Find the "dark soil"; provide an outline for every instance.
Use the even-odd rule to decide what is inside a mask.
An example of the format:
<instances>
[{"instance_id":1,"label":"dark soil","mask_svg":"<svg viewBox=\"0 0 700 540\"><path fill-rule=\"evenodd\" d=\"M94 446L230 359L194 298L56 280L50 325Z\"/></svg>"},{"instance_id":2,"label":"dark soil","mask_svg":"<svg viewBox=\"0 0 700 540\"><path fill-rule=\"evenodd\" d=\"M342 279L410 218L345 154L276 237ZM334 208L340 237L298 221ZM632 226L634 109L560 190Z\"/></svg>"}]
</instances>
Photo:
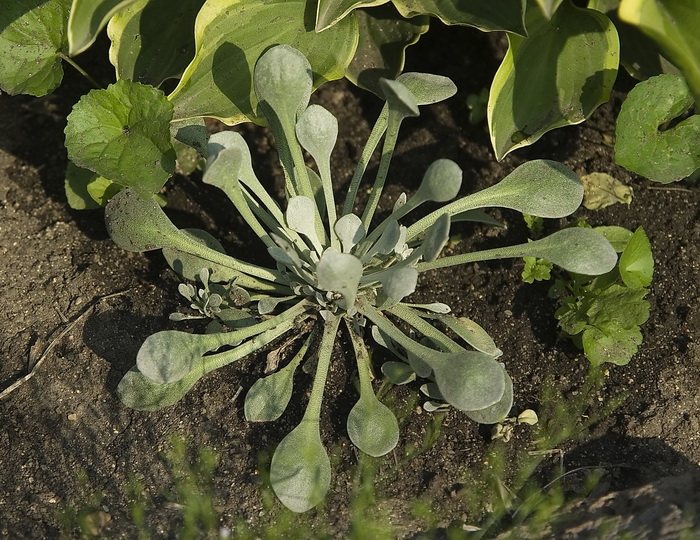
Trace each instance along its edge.
<instances>
[{"instance_id":1,"label":"dark soil","mask_svg":"<svg viewBox=\"0 0 700 540\"><path fill-rule=\"evenodd\" d=\"M152 332L173 327L166 316L178 308L177 279L158 253L129 254L116 247L106 235L100 211L72 211L63 193L63 130L71 105L90 88L69 71L61 89L46 98L0 96L0 258L2 311L0 315L0 392L21 378L39 360L34 376L0 402L0 536L4 538L54 538L77 533L72 524L60 525L73 508L91 510L95 531L109 538L134 538L137 532L129 510L135 480L151 506L147 519L154 538L174 537L182 520L182 508L172 494L174 473L166 458L175 435L183 437L193 449L206 444L220 459L211 481L213 501L223 526L267 524L281 511L276 503L271 506L263 471L275 444L298 422L309 381L300 379L295 404L280 421L269 425L248 425L241 414L244 392L263 371L264 353L206 376L178 405L152 414L126 409L115 396L116 384L133 363L140 344ZM504 48L494 38L472 30L436 27L410 51L408 69L450 75L461 91L446 103L424 108L420 117L405 122L392 170L384 208L402 191L414 191L426 167L437 158L453 158L464 170L463 194L492 185L522 162L540 157L562 161L580 173L607 172L634 188L634 201L595 212L579 211L592 223L645 228L655 253L656 271L650 293L651 317L643 328L644 342L630 364L601 370L602 383L589 393L581 391L590 370L584 355L558 333L546 282L529 286L521 282L522 261L482 263L423 276L415 299L447 302L456 314L473 318L494 336L515 386L515 415L528 407L540 412L541 426L520 429L502 447L508 465L486 464L489 430L451 409L444 417L422 412L415 388L392 388L387 399L403 414L402 438L394 454L376 462L377 508L403 537L487 518L489 508L468 506L470 498L490 500L489 487L469 481L487 470L508 481L519 456L534 448L541 430L551 429L552 398L543 399L543 388L556 387L563 405L571 405L574 435L563 439L542 467L555 468L561 455L567 470L593 466L605 472L595 495L636 487L672 475L697 473L700 469L700 215L700 189L690 184L659 186L617 167L604 137L614 136L614 121L629 82L622 77L612 99L583 124L549 133L539 142L496 163L484 125L473 126L467 121L466 96L488 85ZM358 456L343 430L346 414L356 399L348 347L339 345L326 393L327 407L321 431L337 465L326 505L311 513L310 523L334 537L348 536L351 496L356 486ZM169 215L178 226L198 226L221 238L230 254L261 261L267 256L215 190L193 178L176 177L166 188ZM338 116L341 132L334 158L338 192L343 193L380 106L379 100L342 81L324 85L314 98ZM509 226L502 232L475 225L454 226L459 242L448 247L455 252L523 242L528 234L518 213L503 211L493 213ZM260 176L276 191L282 182L267 131L242 125ZM413 509L416 500L431 502L432 519L420 518ZM697 482L676 500L698 503ZM611 412L604 407L622 395L625 401ZM440 435L429 445L430 433L437 425ZM552 231L566 222L548 223Z\"/></svg>"}]
</instances>

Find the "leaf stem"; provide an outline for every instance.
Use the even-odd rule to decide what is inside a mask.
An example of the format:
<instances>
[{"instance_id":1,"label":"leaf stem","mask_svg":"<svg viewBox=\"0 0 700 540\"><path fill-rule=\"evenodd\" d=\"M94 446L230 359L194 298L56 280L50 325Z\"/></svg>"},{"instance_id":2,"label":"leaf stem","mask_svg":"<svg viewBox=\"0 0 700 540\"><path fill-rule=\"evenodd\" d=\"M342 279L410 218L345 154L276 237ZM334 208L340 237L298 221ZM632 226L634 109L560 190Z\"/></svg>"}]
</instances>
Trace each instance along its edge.
<instances>
[{"instance_id":1,"label":"leaf stem","mask_svg":"<svg viewBox=\"0 0 700 540\"><path fill-rule=\"evenodd\" d=\"M341 317L330 314L325 322L322 336L318 351L318 359L316 371L309 401L302 422L311 422L318 423L319 421L324 390L337 332Z\"/></svg>"},{"instance_id":2,"label":"leaf stem","mask_svg":"<svg viewBox=\"0 0 700 540\"><path fill-rule=\"evenodd\" d=\"M380 114L375 124L367 141L357 165L355 172L349 185L347 194L342 212L342 215L352 213L354 206L357 193L361 182L370 160L387 128L388 118L388 106L385 105Z\"/></svg>"},{"instance_id":3,"label":"leaf stem","mask_svg":"<svg viewBox=\"0 0 700 540\"><path fill-rule=\"evenodd\" d=\"M420 315L418 311L400 303L388 309L389 312L405 321L444 350L446 352L457 352L463 350L461 346L441 331L437 329Z\"/></svg>"},{"instance_id":4,"label":"leaf stem","mask_svg":"<svg viewBox=\"0 0 700 540\"><path fill-rule=\"evenodd\" d=\"M81 67L70 57L60 52L58 54L59 57L70 65L91 83L94 87L98 89L102 89L104 87L99 83Z\"/></svg>"}]
</instances>

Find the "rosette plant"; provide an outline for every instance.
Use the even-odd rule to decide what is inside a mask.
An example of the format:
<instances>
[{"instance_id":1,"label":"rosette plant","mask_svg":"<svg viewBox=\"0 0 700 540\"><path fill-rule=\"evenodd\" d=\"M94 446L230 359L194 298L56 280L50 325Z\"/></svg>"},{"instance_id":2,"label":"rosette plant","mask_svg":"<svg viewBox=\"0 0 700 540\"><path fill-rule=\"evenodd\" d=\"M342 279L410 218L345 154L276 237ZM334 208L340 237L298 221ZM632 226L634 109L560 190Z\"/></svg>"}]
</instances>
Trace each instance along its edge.
<instances>
[{"instance_id":1,"label":"rosette plant","mask_svg":"<svg viewBox=\"0 0 700 540\"><path fill-rule=\"evenodd\" d=\"M346 420L348 436L359 449L373 456L383 456L397 445L400 430L393 412L375 396L367 336L395 353L398 361L386 363L382 370L397 384L423 378L431 403L453 406L479 423L497 423L505 417L513 404L513 386L494 341L476 322L450 315L450 307L438 302L417 305L406 300L415 291L419 272L490 259L529 256L542 257L570 271L590 275L604 274L615 266L616 252L601 235L590 229L572 227L531 243L439 258L453 221L486 219L480 208L503 207L542 217L564 217L576 210L582 201L583 185L572 171L553 161L526 162L497 184L476 194L454 200L461 188L462 171L455 162L440 158L428 168L418 189L411 197L400 196L385 220L373 220L403 118L419 115L418 106L444 100L456 92L453 83L444 77L410 72L381 83L387 100L362 155L342 206L336 206L329 159L337 137L336 117L319 105L308 105L313 81L310 65L299 51L283 45L271 48L260 57L254 69L254 87L260 106L272 129L285 176L286 198L282 205L267 193L253 171L249 150L239 133L224 131L209 137L196 129L182 128L178 136L200 150L206 159L203 181L221 189L268 250L270 267L257 266L225 253L219 242L202 230L178 230L153 198L145 199L129 188L115 195L106 208L106 223L112 239L129 251L162 250L170 266L188 281L179 288L198 315L218 321L205 335L167 329L150 336L139 350L135 365L120 382L118 392L123 403L138 410L155 410L177 402L203 375L236 361L292 332L294 336L278 346L276 359L292 358L282 367L256 381L245 396L244 413L249 421L271 421L281 416L290 400L295 369L306 359L305 367L315 375L303 421L278 444L271 462L270 481L281 503L296 512L308 510L322 501L330 486L331 466L319 432L325 382L331 362L344 360L333 355L335 341L345 333L353 347L359 376L359 398ZM358 191L370 158L383 140L375 181L361 215L354 213ZM446 204L404 227L400 220L427 201ZM315 169L305 164L303 150L313 157ZM196 316L177 313L170 318L180 320Z\"/></svg>"}]
</instances>

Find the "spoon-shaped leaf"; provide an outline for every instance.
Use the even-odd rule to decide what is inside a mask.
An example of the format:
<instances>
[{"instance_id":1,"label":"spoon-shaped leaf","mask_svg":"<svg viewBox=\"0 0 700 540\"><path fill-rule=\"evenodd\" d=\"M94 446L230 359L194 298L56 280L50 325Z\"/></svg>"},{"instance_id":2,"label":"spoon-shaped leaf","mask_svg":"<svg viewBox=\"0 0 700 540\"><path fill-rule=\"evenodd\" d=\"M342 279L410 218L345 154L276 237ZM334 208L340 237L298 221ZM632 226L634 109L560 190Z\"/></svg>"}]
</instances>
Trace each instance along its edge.
<instances>
[{"instance_id":1,"label":"spoon-shaped leaf","mask_svg":"<svg viewBox=\"0 0 700 540\"><path fill-rule=\"evenodd\" d=\"M396 266L381 273L379 280L382 285L382 290L388 298L396 302L400 301L405 297L413 293L417 284L418 272L414 267Z\"/></svg>"},{"instance_id":2,"label":"spoon-shaped leaf","mask_svg":"<svg viewBox=\"0 0 700 540\"><path fill-rule=\"evenodd\" d=\"M320 170L323 178L323 170L330 170L330 158L337 139L338 131L338 123L336 117L320 105L310 105L298 118L296 126L296 132L299 143L311 154Z\"/></svg>"},{"instance_id":3,"label":"spoon-shaped leaf","mask_svg":"<svg viewBox=\"0 0 700 540\"><path fill-rule=\"evenodd\" d=\"M362 451L374 457L385 455L395 447L399 438L399 426L395 416L388 407L379 401L373 390L370 377L370 359L363 341L352 328L352 325L348 325L350 336L356 356L360 382L360 398L351 410L347 420L347 431L352 442Z\"/></svg>"},{"instance_id":4,"label":"spoon-shaped leaf","mask_svg":"<svg viewBox=\"0 0 700 540\"><path fill-rule=\"evenodd\" d=\"M350 411L347 420L347 432L354 445L364 452L374 457L378 457L384 455L396 447L399 437L399 428L397 420L393 413L387 406L380 402L372 391L370 386L368 391L362 392L360 398Z\"/></svg>"},{"instance_id":5,"label":"spoon-shaped leaf","mask_svg":"<svg viewBox=\"0 0 700 540\"><path fill-rule=\"evenodd\" d=\"M442 396L449 404L462 411L471 411L483 409L499 402L503 397L506 387L503 366L490 356L479 352L469 351L451 353L435 353L430 356L422 355L421 359L432 368L436 383Z\"/></svg>"},{"instance_id":6,"label":"spoon-shaped leaf","mask_svg":"<svg viewBox=\"0 0 700 540\"><path fill-rule=\"evenodd\" d=\"M343 216L337 220L334 226L335 231L342 244L343 252L348 253L351 251L354 246L364 239L366 232L363 224L360 218L354 214L350 213Z\"/></svg>"},{"instance_id":7,"label":"spoon-shaped leaf","mask_svg":"<svg viewBox=\"0 0 700 540\"><path fill-rule=\"evenodd\" d=\"M270 467L270 482L277 497L286 507L295 512L304 512L317 505L324 499L330 484L331 470L330 461L321 441L318 421L304 418L300 424L282 440L275 450Z\"/></svg>"},{"instance_id":8,"label":"spoon-shaped leaf","mask_svg":"<svg viewBox=\"0 0 700 540\"><path fill-rule=\"evenodd\" d=\"M544 259L570 272L587 275L602 275L613 269L617 261L617 255L612 245L599 233L594 230L585 228L567 228L542 239L523 244L447 257L430 262L420 263L416 266L420 272L427 270L478 261L506 258L537 257Z\"/></svg>"},{"instance_id":9,"label":"spoon-shaped leaf","mask_svg":"<svg viewBox=\"0 0 700 540\"><path fill-rule=\"evenodd\" d=\"M396 80L403 84L411 93L414 97L418 105L425 105L440 102L454 95L457 91L456 85L447 77L432 74L415 72L406 72L399 75Z\"/></svg>"},{"instance_id":10,"label":"spoon-shaped leaf","mask_svg":"<svg viewBox=\"0 0 700 540\"><path fill-rule=\"evenodd\" d=\"M424 176L419 188L412 198L418 200L416 205L426 201L445 202L452 200L458 194L462 181L462 170L456 163L448 159L439 159L432 163L428 168Z\"/></svg>"},{"instance_id":11,"label":"spoon-shaped leaf","mask_svg":"<svg viewBox=\"0 0 700 540\"><path fill-rule=\"evenodd\" d=\"M419 115L418 104L412 93L401 83L395 80L385 79L381 79L380 84L391 113L395 114L398 118L402 118Z\"/></svg>"},{"instance_id":12,"label":"spoon-shaped leaf","mask_svg":"<svg viewBox=\"0 0 700 540\"><path fill-rule=\"evenodd\" d=\"M437 220L442 213L446 212L452 215L478 208L491 207L500 207L513 209L523 213L546 218L556 218L568 216L581 205L584 191L582 182L572 170L561 163L545 160L534 160L522 164L497 184L479 192L457 200L428 215L409 227L407 237L409 241Z\"/></svg>"},{"instance_id":13,"label":"spoon-shaped leaf","mask_svg":"<svg viewBox=\"0 0 700 540\"><path fill-rule=\"evenodd\" d=\"M280 417L288 405L293 389L293 377L296 369L303 358L311 341L308 338L304 344L287 366L272 374L257 380L251 387L246 395L244 405L244 412L246 420L256 422L275 420Z\"/></svg>"},{"instance_id":14,"label":"spoon-shaped leaf","mask_svg":"<svg viewBox=\"0 0 700 540\"><path fill-rule=\"evenodd\" d=\"M502 421L508 415L513 403L513 384L511 379L507 373L503 369L503 375L505 383L505 390L501 399L496 403L483 409L475 411L465 411L466 415L473 420L482 424L494 424Z\"/></svg>"},{"instance_id":15,"label":"spoon-shaped leaf","mask_svg":"<svg viewBox=\"0 0 700 540\"><path fill-rule=\"evenodd\" d=\"M316 252L320 254L324 250L316 232L315 221L314 217L317 211L316 206L310 198L303 196L295 196L289 200L287 209L285 215L288 227L295 231L303 234L308 238Z\"/></svg>"},{"instance_id":16,"label":"spoon-shaped leaf","mask_svg":"<svg viewBox=\"0 0 700 540\"><path fill-rule=\"evenodd\" d=\"M413 381L416 379L416 373L411 367L411 366L404 362L388 361L381 365L381 372L395 385L403 385Z\"/></svg>"},{"instance_id":17,"label":"spoon-shaped leaf","mask_svg":"<svg viewBox=\"0 0 700 540\"><path fill-rule=\"evenodd\" d=\"M125 189L113 197L108 204L105 211L105 220L108 232L113 241L122 248L128 251L137 252L147 251L167 247L177 248L175 239L180 233L153 198L143 199L130 189Z\"/></svg>"},{"instance_id":18,"label":"spoon-shaped leaf","mask_svg":"<svg viewBox=\"0 0 700 540\"><path fill-rule=\"evenodd\" d=\"M454 318L456 317L437 317L443 324L453 331L466 342L477 350L495 358L503 354L501 350L497 348L493 340L483 328L473 321L464 317Z\"/></svg>"},{"instance_id":19,"label":"spoon-shaped leaf","mask_svg":"<svg viewBox=\"0 0 700 540\"><path fill-rule=\"evenodd\" d=\"M350 309L354 304L357 293L358 287L363 271L363 266L359 259L353 255L345 253L338 253L328 249L322 256L316 267L316 276L318 280L318 286L323 290L341 294L343 298L336 301L340 307L346 310Z\"/></svg>"},{"instance_id":20,"label":"spoon-shaped leaf","mask_svg":"<svg viewBox=\"0 0 700 540\"><path fill-rule=\"evenodd\" d=\"M219 334L191 334L186 332L171 330L154 333L146 339L137 353L137 366L140 372L154 382L162 384L175 382L186 376L203 355L228 343L236 343L239 339L232 337L237 333Z\"/></svg>"},{"instance_id":21,"label":"spoon-shaped leaf","mask_svg":"<svg viewBox=\"0 0 700 540\"><path fill-rule=\"evenodd\" d=\"M313 79L311 67L305 56L299 51L287 45L279 45L271 48L260 57L255 65L253 78L255 93L260 101L266 101L278 116L288 118L294 123L297 114L301 113L306 107L310 98Z\"/></svg>"}]
</instances>

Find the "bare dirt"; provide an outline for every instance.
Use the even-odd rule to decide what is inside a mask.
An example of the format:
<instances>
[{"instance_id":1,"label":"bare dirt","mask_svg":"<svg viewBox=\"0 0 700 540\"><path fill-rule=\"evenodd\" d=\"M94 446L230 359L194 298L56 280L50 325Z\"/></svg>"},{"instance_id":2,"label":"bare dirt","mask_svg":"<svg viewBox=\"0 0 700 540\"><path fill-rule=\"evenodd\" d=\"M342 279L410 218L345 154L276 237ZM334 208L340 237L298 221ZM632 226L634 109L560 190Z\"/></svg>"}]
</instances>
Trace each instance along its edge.
<instances>
[{"instance_id":1,"label":"bare dirt","mask_svg":"<svg viewBox=\"0 0 700 540\"><path fill-rule=\"evenodd\" d=\"M133 538L137 533L130 510L134 481L151 505L147 522L154 538L174 538L184 513L172 491L175 479L166 457L176 434L194 448L205 445L215 450L220 460L211 481L213 501L222 525L233 527L240 521L258 527L281 513L279 507L271 504L263 470L276 443L299 421L301 405L271 425L248 425L241 414L244 392L263 371L264 353L206 376L178 405L152 414L126 409L115 396L116 384L133 363L140 344L152 332L173 327L166 316L180 305L176 278L158 253L129 254L116 247L106 235L101 211L74 211L68 207L63 190L63 130L71 105L90 88L69 71L62 88L46 98L0 96L0 294L0 392L21 380L37 362L34 375L0 402L0 538L54 538L77 535L75 524L61 525L70 508L90 509L95 534L110 538ZM595 212L579 211L594 225L644 226L653 248L657 271L650 291L651 317L643 327L644 343L629 365L604 368L600 385L587 394L581 391L589 369L585 356L558 333L546 282L529 286L521 282L522 261L486 263L425 275L415 298L444 301L488 330L504 353L504 362L516 385L514 413L533 407L543 419L539 427L518 430L508 443L497 443L507 456L506 465L485 464L491 433L452 409L443 417L421 412L415 388L392 388L388 398L402 414L402 438L394 454L376 462L377 511L396 527L396 537L435 536L488 517L490 508L466 503L476 495L486 501L489 485L470 481L485 470L509 480L518 455L534 449L539 433L557 423L546 416L553 407L542 395L549 382L578 416L569 420L576 427L595 417L594 425L574 430L543 463L543 470L556 468L562 455L566 471L582 467L604 471L597 489L571 516L601 511L603 516L640 515L644 509L607 505L596 498L680 474L670 485L680 494L651 497L650 508L668 501L667 517L677 511L686 520L693 505L700 516L697 475L700 470L700 192L697 185L659 186L617 167L606 138L614 135L614 119L630 82L621 75L614 97L582 125L554 131L537 143L496 163L483 125L472 126L467 119L466 96L486 86L498 65L499 45L483 34L437 27L410 51L408 69L450 75L461 91L445 104L424 108L421 117L405 122L390 177L386 208L401 191L414 191L426 167L436 158L451 158L464 169L463 195L493 184L522 162L540 157L562 161L580 173L607 172L634 188L634 201ZM356 397L346 347L338 347L326 395L328 406L321 431L337 465L328 501L308 518L315 529L304 531L307 536L347 537L350 526L350 498L357 486L357 456L344 431L344 420ZM204 227L223 241L228 252L263 261L266 255L213 188L203 186L197 176L175 178L166 189L169 215L178 226ZM381 104L375 98L341 81L324 86L314 97L339 117L341 132L334 157L337 186L342 193ZM469 250L526 241L527 232L519 215L504 210L493 214L509 226L500 233L474 224L452 228L460 240L448 249ZM261 128L240 127L252 148L257 171L275 191L281 179L268 133ZM570 523L571 536L553 526L551 537L590 538ZM429 501L430 519L417 515L414 502ZM615 532L601 536L641 530L632 519ZM622 395L626 399L610 413L604 406ZM299 390L295 403L303 404L303 390ZM652 531L639 537L661 538ZM549 223L553 230L565 222Z\"/></svg>"}]
</instances>

